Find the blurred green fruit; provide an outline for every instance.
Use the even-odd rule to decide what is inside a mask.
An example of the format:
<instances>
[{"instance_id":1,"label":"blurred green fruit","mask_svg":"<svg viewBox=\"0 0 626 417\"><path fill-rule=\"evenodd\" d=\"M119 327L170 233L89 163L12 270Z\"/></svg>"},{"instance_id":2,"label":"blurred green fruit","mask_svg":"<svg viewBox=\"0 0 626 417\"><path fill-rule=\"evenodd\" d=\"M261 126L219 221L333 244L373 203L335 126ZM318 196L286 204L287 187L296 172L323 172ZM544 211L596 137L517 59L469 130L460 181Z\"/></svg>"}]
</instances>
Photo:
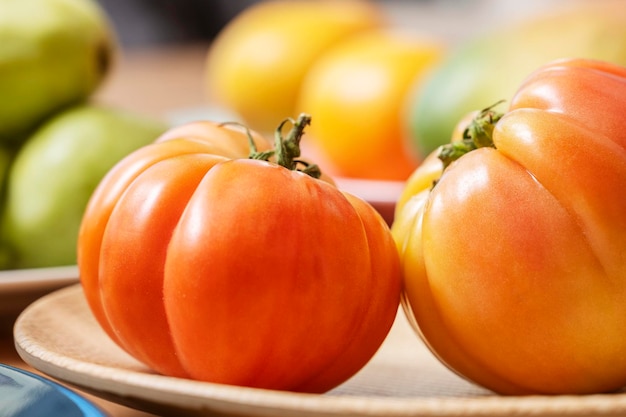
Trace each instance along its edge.
<instances>
[{"instance_id":1,"label":"blurred green fruit","mask_svg":"<svg viewBox=\"0 0 626 417\"><path fill-rule=\"evenodd\" d=\"M4 241L13 252L13 258L9 268L29 268L76 264L76 240L83 213L89 198L99 182L116 163L134 150L152 142L168 128L165 124L120 110L103 107L85 105L69 109L49 120L29 138L15 158L8 175L6 205L2 224Z\"/></svg>"},{"instance_id":2,"label":"blurred green fruit","mask_svg":"<svg viewBox=\"0 0 626 417\"><path fill-rule=\"evenodd\" d=\"M47 117L64 107L85 99L98 87L109 70L116 46L114 34L106 16L94 0L0 0L0 98L0 143L18 145L35 126Z\"/></svg>"},{"instance_id":3,"label":"blurred green fruit","mask_svg":"<svg viewBox=\"0 0 626 417\"><path fill-rule=\"evenodd\" d=\"M417 86L410 102L408 122L412 149L419 157L425 157L438 146L448 142L456 125L467 113L488 107L503 99L509 101L526 76L535 69L551 60L568 57L579 57L600 59L626 65L626 9L623 2L597 1L575 9L525 21L505 29L500 28L475 39L471 39L458 46L431 74L429 78Z\"/></svg>"}]
</instances>

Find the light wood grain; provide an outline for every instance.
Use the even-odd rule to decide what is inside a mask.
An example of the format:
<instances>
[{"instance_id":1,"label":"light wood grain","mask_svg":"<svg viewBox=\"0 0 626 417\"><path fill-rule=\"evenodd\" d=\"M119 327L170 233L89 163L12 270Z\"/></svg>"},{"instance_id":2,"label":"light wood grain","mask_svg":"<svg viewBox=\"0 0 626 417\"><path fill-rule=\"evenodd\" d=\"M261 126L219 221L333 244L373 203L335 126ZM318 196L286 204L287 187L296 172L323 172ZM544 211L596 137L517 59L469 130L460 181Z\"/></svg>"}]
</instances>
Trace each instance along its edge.
<instances>
[{"instance_id":1,"label":"light wood grain","mask_svg":"<svg viewBox=\"0 0 626 417\"><path fill-rule=\"evenodd\" d=\"M146 411L158 411L160 415L185 416L213 415L222 416L279 416L290 417L371 416L499 416L520 415L553 416L613 416L626 415L626 394L620 393L603 395L502 397L480 388L458 377L435 359L416 336L401 312L384 344L369 364L353 378L337 388L323 395L301 394L222 385L158 375L128 355L111 342L95 321L88 308L80 285L59 290L35 302L17 320L14 334L19 353L34 367L63 381L125 404L131 404Z\"/></svg>"}]
</instances>

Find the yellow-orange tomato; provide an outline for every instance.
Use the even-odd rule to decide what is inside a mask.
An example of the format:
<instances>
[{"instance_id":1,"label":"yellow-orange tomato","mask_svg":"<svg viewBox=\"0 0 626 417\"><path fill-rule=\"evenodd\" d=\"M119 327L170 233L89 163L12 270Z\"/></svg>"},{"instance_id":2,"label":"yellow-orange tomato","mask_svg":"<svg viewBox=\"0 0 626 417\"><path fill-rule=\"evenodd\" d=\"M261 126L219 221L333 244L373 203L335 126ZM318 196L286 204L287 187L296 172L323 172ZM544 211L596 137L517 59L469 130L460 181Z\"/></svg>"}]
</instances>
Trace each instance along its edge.
<instances>
[{"instance_id":1,"label":"yellow-orange tomato","mask_svg":"<svg viewBox=\"0 0 626 417\"><path fill-rule=\"evenodd\" d=\"M318 151L327 161L328 167L338 174L347 177L394 180L405 180L416 167L419 161L405 149L405 134L402 121L408 91L415 83L439 58L445 48L440 42L420 36L411 32L388 29L374 29L349 38L327 52L312 66L304 81L298 103L298 111L305 111L314 117L310 132L311 140Z\"/></svg>"},{"instance_id":2,"label":"yellow-orange tomato","mask_svg":"<svg viewBox=\"0 0 626 417\"><path fill-rule=\"evenodd\" d=\"M272 0L260 2L249 7L231 21L217 37L209 50L206 69L206 83L210 99L238 113L249 127L264 133L269 132L287 115L296 114L294 107L301 82L309 68L319 55L332 45L351 35L383 24L381 12L374 3L356 0L305 0L301 1Z\"/></svg>"},{"instance_id":3,"label":"yellow-orange tomato","mask_svg":"<svg viewBox=\"0 0 626 417\"><path fill-rule=\"evenodd\" d=\"M367 363L384 340L397 313L401 288L398 254L388 227L370 204L286 164L294 160L277 156L276 163L248 158L248 134L231 126L207 122L196 122L168 130L157 142L140 149L119 162L100 183L89 203L81 225L78 244L78 263L85 296L97 320L118 345L159 373L219 383L295 391L323 392L346 380ZM268 152L268 145L255 133L258 153ZM294 151L293 143L283 142L279 152Z\"/></svg>"},{"instance_id":4,"label":"yellow-orange tomato","mask_svg":"<svg viewBox=\"0 0 626 417\"><path fill-rule=\"evenodd\" d=\"M405 286L404 301L407 311L430 348L451 369L479 384L503 394L578 394L614 391L626 385L626 225L626 118L626 68L598 61L574 59L550 63L530 75L519 89L505 115L488 115L470 137L471 141L458 141L431 155L415 173L400 200L392 230L401 255ZM444 155L451 150L482 142L492 129L492 146L477 146L449 164L442 173Z\"/></svg>"}]
</instances>

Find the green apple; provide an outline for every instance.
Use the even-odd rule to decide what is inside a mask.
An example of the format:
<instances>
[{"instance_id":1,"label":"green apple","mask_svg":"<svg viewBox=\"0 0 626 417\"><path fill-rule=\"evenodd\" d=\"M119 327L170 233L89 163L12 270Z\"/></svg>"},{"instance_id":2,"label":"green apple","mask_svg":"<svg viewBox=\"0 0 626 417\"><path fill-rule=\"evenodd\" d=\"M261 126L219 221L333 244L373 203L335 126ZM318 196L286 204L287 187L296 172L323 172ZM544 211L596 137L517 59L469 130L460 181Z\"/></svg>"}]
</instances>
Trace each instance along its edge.
<instances>
[{"instance_id":1,"label":"green apple","mask_svg":"<svg viewBox=\"0 0 626 417\"><path fill-rule=\"evenodd\" d=\"M0 102L0 143L16 146L43 120L62 108L85 100L99 86L110 69L116 48L116 38L107 16L94 0L1 0L0 5L0 90L2 98Z\"/></svg>"},{"instance_id":2,"label":"green apple","mask_svg":"<svg viewBox=\"0 0 626 417\"><path fill-rule=\"evenodd\" d=\"M12 252L12 258L8 268L31 268L74 264L76 260L76 244L79 227L86 204L97 185L108 171L120 160L133 151L152 142L168 128L164 123L118 109L87 104L74 107L56 115L44 124L26 142L16 156L8 174L6 202L2 223L3 241Z\"/></svg>"}]
</instances>

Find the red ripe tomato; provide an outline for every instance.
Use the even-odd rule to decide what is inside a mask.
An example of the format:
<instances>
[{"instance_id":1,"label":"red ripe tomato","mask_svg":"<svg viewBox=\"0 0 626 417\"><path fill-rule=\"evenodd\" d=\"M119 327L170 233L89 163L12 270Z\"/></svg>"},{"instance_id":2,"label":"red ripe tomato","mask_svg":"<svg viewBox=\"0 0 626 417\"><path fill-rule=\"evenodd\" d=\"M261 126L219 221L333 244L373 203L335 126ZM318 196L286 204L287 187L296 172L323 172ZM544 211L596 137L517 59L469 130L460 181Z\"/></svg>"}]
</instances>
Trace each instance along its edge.
<instances>
[{"instance_id":1,"label":"red ripe tomato","mask_svg":"<svg viewBox=\"0 0 626 417\"><path fill-rule=\"evenodd\" d=\"M272 152L256 133L249 138L246 132L228 125L199 122L170 130L154 144L144 147L122 160L101 182L87 208L79 234L78 261L85 294L95 316L113 340L128 352L160 373L220 383L296 391L322 392L336 386L357 372L373 355L387 335L398 308L401 284L397 252L387 225L369 204L305 173L263 160L247 159L249 139L255 138L258 158L267 158ZM298 154L297 143L307 119L298 119L286 140L279 144L277 162L288 166Z\"/></svg>"},{"instance_id":2,"label":"red ripe tomato","mask_svg":"<svg viewBox=\"0 0 626 417\"><path fill-rule=\"evenodd\" d=\"M596 61L574 59L551 63L531 74L521 86L503 117L487 111L468 139L443 148L464 152L442 172L442 163L434 154L416 171L400 201L392 229L401 254L405 288L405 303L423 338L438 357L452 369L475 382L503 394L574 394L613 391L626 385L626 283L626 195L623 191L626 177L626 68ZM473 151L477 138L492 139L492 146L480 145Z\"/></svg>"}]
</instances>

